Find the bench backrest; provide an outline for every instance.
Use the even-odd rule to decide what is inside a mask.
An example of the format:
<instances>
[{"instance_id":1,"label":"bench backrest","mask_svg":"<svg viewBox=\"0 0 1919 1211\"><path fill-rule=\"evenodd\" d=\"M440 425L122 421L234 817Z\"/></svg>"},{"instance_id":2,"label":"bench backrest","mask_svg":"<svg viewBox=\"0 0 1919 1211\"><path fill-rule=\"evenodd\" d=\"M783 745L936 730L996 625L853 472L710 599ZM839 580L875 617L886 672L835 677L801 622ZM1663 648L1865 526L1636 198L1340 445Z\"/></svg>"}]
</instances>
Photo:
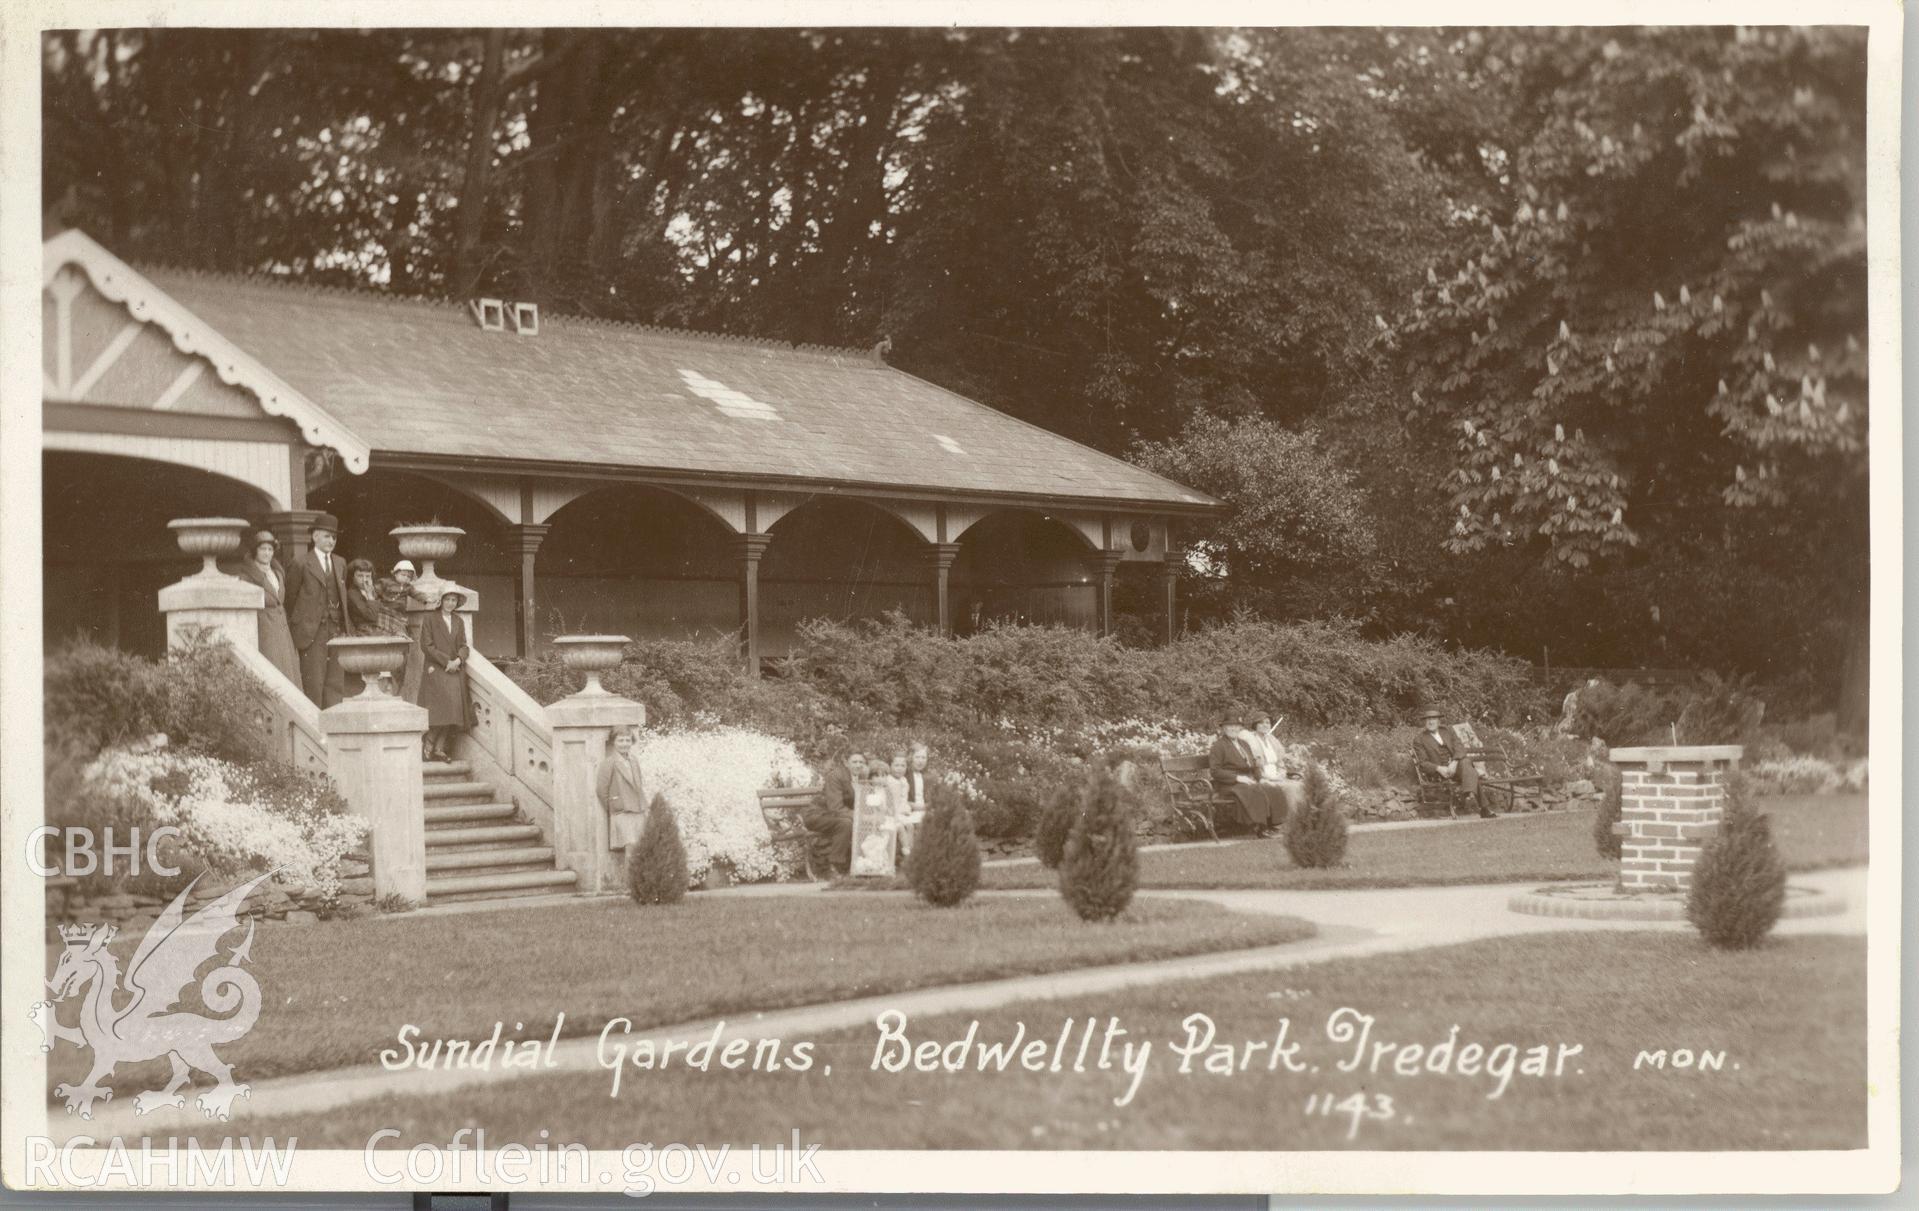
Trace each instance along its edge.
<instances>
[{"instance_id":1,"label":"bench backrest","mask_svg":"<svg viewBox=\"0 0 1919 1211\"><path fill-rule=\"evenodd\" d=\"M1169 775L1204 772L1210 776L1209 755L1172 756L1161 753L1160 762L1163 771Z\"/></svg>"},{"instance_id":2,"label":"bench backrest","mask_svg":"<svg viewBox=\"0 0 1919 1211\"><path fill-rule=\"evenodd\" d=\"M757 792L762 812L780 810L795 810L803 808L818 800L824 791L822 786L806 787L768 788Z\"/></svg>"}]
</instances>

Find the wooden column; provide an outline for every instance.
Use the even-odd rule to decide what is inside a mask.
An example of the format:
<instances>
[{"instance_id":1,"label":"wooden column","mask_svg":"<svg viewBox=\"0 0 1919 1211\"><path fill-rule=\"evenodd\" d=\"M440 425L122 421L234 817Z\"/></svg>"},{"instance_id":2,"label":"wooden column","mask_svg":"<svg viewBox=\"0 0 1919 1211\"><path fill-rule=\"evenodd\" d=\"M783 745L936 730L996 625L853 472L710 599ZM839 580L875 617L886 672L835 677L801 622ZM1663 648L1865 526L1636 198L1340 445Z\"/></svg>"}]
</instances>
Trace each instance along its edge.
<instances>
[{"instance_id":1,"label":"wooden column","mask_svg":"<svg viewBox=\"0 0 1919 1211\"><path fill-rule=\"evenodd\" d=\"M1175 642L1178 636L1177 609L1177 588L1179 576L1178 566L1170 561L1161 562L1157 573L1162 599L1164 615L1164 641L1168 646Z\"/></svg>"},{"instance_id":2,"label":"wooden column","mask_svg":"<svg viewBox=\"0 0 1919 1211\"><path fill-rule=\"evenodd\" d=\"M935 610L934 617L940 634L949 636L952 632L952 624L949 591L950 570L960 551L959 544L942 542L931 545L926 552L927 565L934 571Z\"/></svg>"},{"instance_id":3,"label":"wooden column","mask_svg":"<svg viewBox=\"0 0 1919 1211\"><path fill-rule=\"evenodd\" d=\"M758 569L760 560L772 540L768 534L746 534L734 537L734 551L740 567L740 625L742 636L741 645L749 676L758 677L760 664L759 637Z\"/></svg>"},{"instance_id":4,"label":"wooden column","mask_svg":"<svg viewBox=\"0 0 1919 1211\"><path fill-rule=\"evenodd\" d=\"M310 549L310 528L313 521L321 516L321 511L297 509L268 514L261 520L280 542L278 556L283 566L289 569ZM376 568L376 574L384 575L386 570Z\"/></svg>"},{"instance_id":5,"label":"wooden column","mask_svg":"<svg viewBox=\"0 0 1919 1211\"><path fill-rule=\"evenodd\" d=\"M1099 578L1098 584L1099 602L1099 633L1103 636L1113 634L1113 591L1117 567L1124 557L1124 551L1109 548L1095 552L1093 559Z\"/></svg>"},{"instance_id":6,"label":"wooden column","mask_svg":"<svg viewBox=\"0 0 1919 1211\"><path fill-rule=\"evenodd\" d=\"M510 540L519 554L520 562L516 580L517 655L524 660L534 655L537 636L537 610L535 588L535 572L537 551L552 527L546 524L522 523L509 527Z\"/></svg>"}]
</instances>

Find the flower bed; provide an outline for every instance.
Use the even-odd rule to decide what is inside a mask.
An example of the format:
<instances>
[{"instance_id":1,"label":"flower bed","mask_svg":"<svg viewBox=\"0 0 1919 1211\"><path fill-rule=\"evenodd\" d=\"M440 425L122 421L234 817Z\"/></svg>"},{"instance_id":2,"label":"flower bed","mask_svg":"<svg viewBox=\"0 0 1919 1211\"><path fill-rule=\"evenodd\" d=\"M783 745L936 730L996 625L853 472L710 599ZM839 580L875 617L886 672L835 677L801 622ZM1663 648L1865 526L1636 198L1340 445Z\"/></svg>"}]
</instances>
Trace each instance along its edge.
<instances>
[{"instance_id":1,"label":"flower bed","mask_svg":"<svg viewBox=\"0 0 1919 1211\"><path fill-rule=\"evenodd\" d=\"M51 905L59 918L127 921L146 915L191 882L196 900L206 899L264 870L276 872L248 907L277 918L325 915L371 900L371 883L364 857L356 852L368 829L366 822L350 814L330 783L272 763L242 765L170 746L162 734L106 749L81 769L76 790L60 806L63 819L101 829L112 827L118 836L170 827L180 834L160 847L160 860L180 872L172 877L150 872L132 879L101 876L57 884Z\"/></svg>"},{"instance_id":2,"label":"flower bed","mask_svg":"<svg viewBox=\"0 0 1919 1211\"><path fill-rule=\"evenodd\" d=\"M635 752L649 793L663 794L677 815L691 881L701 882L715 863L728 863L735 878L754 882L790 874L772 845L758 802L758 792L765 788L809 785L817 779L790 742L745 728L709 726L643 733Z\"/></svg>"}]
</instances>

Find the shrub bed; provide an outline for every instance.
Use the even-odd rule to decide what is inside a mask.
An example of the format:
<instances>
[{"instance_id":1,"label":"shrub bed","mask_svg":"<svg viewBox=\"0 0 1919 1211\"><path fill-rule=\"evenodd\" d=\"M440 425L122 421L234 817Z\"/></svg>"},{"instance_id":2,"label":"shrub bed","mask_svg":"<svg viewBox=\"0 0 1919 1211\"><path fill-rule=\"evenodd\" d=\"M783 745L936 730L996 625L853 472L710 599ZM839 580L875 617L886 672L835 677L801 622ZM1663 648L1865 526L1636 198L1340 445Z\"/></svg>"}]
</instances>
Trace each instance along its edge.
<instances>
[{"instance_id":1,"label":"shrub bed","mask_svg":"<svg viewBox=\"0 0 1919 1211\"><path fill-rule=\"evenodd\" d=\"M248 707L256 690L248 674L213 643L197 640L157 662L81 640L51 653L45 667L45 819L50 827L86 827L102 838L109 828L117 845L166 827L179 832L159 843L161 862L179 873L109 869L49 882L49 918L142 925L182 889L193 883L196 904L269 869L279 873L250 897L247 910L294 921L365 911L373 899L369 866L361 845L367 825L351 814L330 781L273 759Z\"/></svg>"}]
</instances>

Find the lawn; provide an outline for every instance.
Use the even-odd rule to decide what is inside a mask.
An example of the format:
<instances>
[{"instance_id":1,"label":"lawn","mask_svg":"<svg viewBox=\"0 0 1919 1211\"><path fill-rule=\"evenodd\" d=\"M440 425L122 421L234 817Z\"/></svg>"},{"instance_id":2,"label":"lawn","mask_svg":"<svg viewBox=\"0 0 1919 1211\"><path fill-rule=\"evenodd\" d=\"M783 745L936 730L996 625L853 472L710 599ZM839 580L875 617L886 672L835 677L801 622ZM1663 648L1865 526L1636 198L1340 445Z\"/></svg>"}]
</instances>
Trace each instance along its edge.
<instances>
[{"instance_id":1,"label":"lawn","mask_svg":"<svg viewBox=\"0 0 1919 1211\"><path fill-rule=\"evenodd\" d=\"M1473 819L1439 827L1353 833L1345 866L1315 871L1293 866L1279 838L1224 845L1202 844L1141 854L1140 885L1148 887L1221 888L1351 888L1608 878L1617 875L1617 865L1598 856L1591 836L1592 811L1514 814L1491 820ZM1776 841L1789 869L1815 869L1866 862L1867 808L1863 794L1771 797L1759 803L1771 817ZM993 888L1056 887L1057 874L1031 863L986 868L982 885Z\"/></svg>"},{"instance_id":2,"label":"lawn","mask_svg":"<svg viewBox=\"0 0 1919 1211\"><path fill-rule=\"evenodd\" d=\"M626 1016L638 1029L748 1010L780 1008L936 985L1288 942L1312 935L1310 923L1282 917L1243 915L1200 902L1140 901L1114 925L1088 928L1056 897L979 898L952 910L898 898L693 896L678 906L641 910L623 899L470 914L327 922L302 927L264 922L253 939L251 968L265 1001L255 1028L219 1052L245 1079L374 1062L406 1023L421 1027L421 1038L483 1038L501 1021L504 1039L547 1039L564 1010L563 1037L595 1034L611 1017ZM119 1069L111 1082L122 1096L150 1088L167 1073L164 1061ZM50 1085L84 1077L83 1054L63 1045L50 1056ZM139 938L130 935L111 946L124 965Z\"/></svg>"},{"instance_id":3,"label":"lawn","mask_svg":"<svg viewBox=\"0 0 1919 1211\"><path fill-rule=\"evenodd\" d=\"M960 1073L873 1070L879 1033L872 1026L819 1035L809 1073L671 1069L628 1081L614 1100L603 1072L535 1077L505 1087L391 1099L321 1121L293 1116L248 1119L251 1136L298 1136L303 1146L361 1148L375 1124L400 1130L391 1148L448 1140L459 1127L484 1122L489 1145L549 1138L616 1150L635 1140L735 1143L787 1141L791 1129L828 1148L1318 1150L1322 1149L1627 1150L1848 1149L1866 1144L1864 939L1811 935L1773 939L1752 953L1714 952L1689 933L1590 932L1523 936L1390 956L1320 962L1273 974L1235 976L1008 1007L978 1015L977 1041L1010 1039L1019 1024L1050 1043L1066 1020L1117 1018L1130 1042L1151 1043L1132 1101L1119 1105L1133 1079L1119 1068L1098 1070L1096 1041L1083 1072L1072 1071L1078 1035L1061 1072L979 1071L976 1058ZM1243 1072L1209 1073L1202 1052L1180 1073L1184 1020L1203 1012L1239 1056L1246 1040L1270 1040L1288 1018L1288 1059L1303 1071L1269 1070L1264 1049ZM1439 1045L1460 1028L1447 1073L1424 1070L1436 1053L1415 1057L1414 1076L1396 1070L1397 1049L1342 1073L1355 1044L1332 1037L1340 1009L1372 1015L1366 1043ZM1641 1048L1723 1052L1721 1069L1634 1068ZM961 1040L974 1013L911 1019L904 1032L912 1042ZM1543 1076L1525 1068L1531 1048L1544 1048ZM1468 1071L1468 1044L1484 1047Z\"/></svg>"}]
</instances>

